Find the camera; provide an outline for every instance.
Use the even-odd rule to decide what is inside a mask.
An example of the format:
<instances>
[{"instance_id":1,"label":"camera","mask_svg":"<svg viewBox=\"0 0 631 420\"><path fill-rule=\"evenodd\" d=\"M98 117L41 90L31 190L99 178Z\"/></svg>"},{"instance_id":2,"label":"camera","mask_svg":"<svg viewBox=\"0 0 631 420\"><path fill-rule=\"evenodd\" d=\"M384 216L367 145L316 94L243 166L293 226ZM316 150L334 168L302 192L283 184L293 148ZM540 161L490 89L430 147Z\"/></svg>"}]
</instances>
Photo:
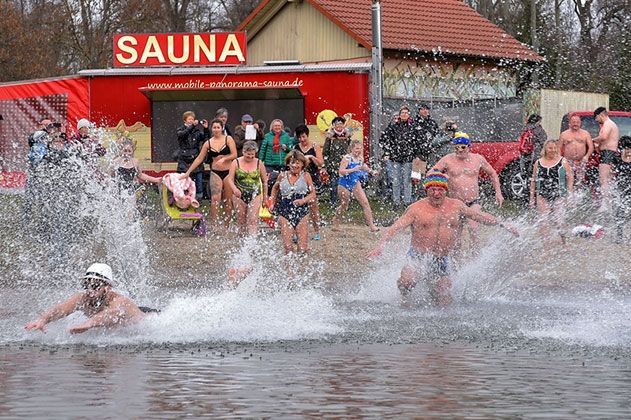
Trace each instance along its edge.
<instances>
[{"instance_id":1,"label":"camera","mask_svg":"<svg viewBox=\"0 0 631 420\"><path fill-rule=\"evenodd\" d=\"M47 131L55 129L60 129L62 126L62 124L58 122L54 122L47 125L46 128Z\"/></svg>"},{"instance_id":2,"label":"camera","mask_svg":"<svg viewBox=\"0 0 631 420\"><path fill-rule=\"evenodd\" d=\"M454 133L457 131L457 127L455 123L451 122L447 122L445 125L445 130L450 132Z\"/></svg>"}]
</instances>

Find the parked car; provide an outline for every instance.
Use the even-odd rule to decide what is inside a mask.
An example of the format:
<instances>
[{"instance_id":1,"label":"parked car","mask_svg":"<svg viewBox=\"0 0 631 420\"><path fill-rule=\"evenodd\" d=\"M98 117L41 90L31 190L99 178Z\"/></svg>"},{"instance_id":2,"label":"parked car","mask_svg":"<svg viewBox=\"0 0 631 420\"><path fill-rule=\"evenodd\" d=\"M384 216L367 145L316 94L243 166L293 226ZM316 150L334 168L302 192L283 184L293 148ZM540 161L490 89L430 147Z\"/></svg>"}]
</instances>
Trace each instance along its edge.
<instances>
[{"instance_id":1,"label":"parked car","mask_svg":"<svg viewBox=\"0 0 631 420\"><path fill-rule=\"evenodd\" d=\"M509 141L485 141L472 143L472 151L483 155L499 175L503 193L506 198L517 200L525 200L528 196L527 174L520 172L518 143L516 139ZM586 129L594 137L598 136L599 126L593 117L593 111L577 111L564 115L561 122L561 132L568 128L569 115L576 114L582 118L582 128ZM609 111L609 116L619 127L621 136L626 135L631 135L631 112L617 111ZM599 159L599 151L596 149L590 159L588 166L592 174L597 170ZM550 138L558 138L559 132L555 136L548 132Z\"/></svg>"}]
</instances>

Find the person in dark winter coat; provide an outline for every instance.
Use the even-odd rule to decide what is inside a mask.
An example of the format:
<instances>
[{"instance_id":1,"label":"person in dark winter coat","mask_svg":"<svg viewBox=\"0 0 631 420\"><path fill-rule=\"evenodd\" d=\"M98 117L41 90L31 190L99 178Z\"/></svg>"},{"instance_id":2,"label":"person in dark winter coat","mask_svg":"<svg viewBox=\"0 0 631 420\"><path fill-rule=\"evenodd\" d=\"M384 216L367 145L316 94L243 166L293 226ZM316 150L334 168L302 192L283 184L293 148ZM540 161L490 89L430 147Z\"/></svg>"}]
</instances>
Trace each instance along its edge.
<instances>
[{"instance_id":1,"label":"person in dark winter coat","mask_svg":"<svg viewBox=\"0 0 631 420\"><path fill-rule=\"evenodd\" d=\"M547 134L541 124L542 118L539 114L531 114L526 121L526 125L523 132L527 132L534 146L532 153L522 153L520 157L520 168L522 173L529 177L530 177L534 163L540 157L543 144L547 141L548 137Z\"/></svg>"},{"instance_id":2,"label":"person in dark winter coat","mask_svg":"<svg viewBox=\"0 0 631 420\"><path fill-rule=\"evenodd\" d=\"M184 124L177 128L176 132L178 140L177 161L177 173L185 173L196 158L204 141L210 138L210 131L208 127L208 121L205 120L201 121L196 120L194 112L188 111L183 113L183 118ZM191 177L195 183L197 198L199 201L203 195L203 186L202 181L203 165L200 165L192 172Z\"/></svg>"},{"instance_id":3,"label":"person in dark winter coat","mask_svg":"<svg viewBox=\"0 0 631 420\"><path fill-rule=\"evenodd\" d=\"M390 123L382 135L380 143L383 151L383 158L392 188L393 207L398 208L403 204L407 206L412 203L412 183L411 176L413 159L421 153L420 141L416 135L415 125L410 115L408 107L404 106L400 108L398 118L394 121Z\"/></svg>"}]
</instances>

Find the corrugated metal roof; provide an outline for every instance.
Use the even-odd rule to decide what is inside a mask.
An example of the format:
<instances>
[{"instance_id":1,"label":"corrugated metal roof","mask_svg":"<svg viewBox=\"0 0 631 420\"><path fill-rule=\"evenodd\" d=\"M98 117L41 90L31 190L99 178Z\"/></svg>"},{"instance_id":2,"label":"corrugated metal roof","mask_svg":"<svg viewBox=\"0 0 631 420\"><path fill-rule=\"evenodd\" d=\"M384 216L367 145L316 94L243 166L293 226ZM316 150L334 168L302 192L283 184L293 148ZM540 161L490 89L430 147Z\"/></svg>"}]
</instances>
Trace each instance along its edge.
<instances>
[{"instance_id":1,"label":"corrugated metal roof","mask_svg":"<svg viewBox=\"0 0 631 420\"><path fill-rule=\"evenodd\" d=\"M518 41L465 4L462 0L381 0L382 18L382 41L384 49L411 51L438 52L450 54L501 59L513 59L531 61L539 61L544 59L527 46ZM371 11L372 0L306 0L313 6L334 22L369 50L372 46ZM270 2L287 0L263 0L257 9L239 26L239 30L245 30L254 19L255 13L265 13Z\"/></svg>"},{"instance_id":2,"label":"corrugated metal roof","mask_svg":"<svg viewBox=\"0 0 631 420\"><path fill-rule=\"evenodd\" d=\"M331 63L327 64L302 64L298 65L264 66L196 67L159 67L137 68L119 68L99 69L83 70L78 73L82 76L123 76L146 75L177 75L200 74L246 74L257 73L318 72L348 71L359 72L368 72L371 68L371 63Z\"/></svg>"}]
</instances>

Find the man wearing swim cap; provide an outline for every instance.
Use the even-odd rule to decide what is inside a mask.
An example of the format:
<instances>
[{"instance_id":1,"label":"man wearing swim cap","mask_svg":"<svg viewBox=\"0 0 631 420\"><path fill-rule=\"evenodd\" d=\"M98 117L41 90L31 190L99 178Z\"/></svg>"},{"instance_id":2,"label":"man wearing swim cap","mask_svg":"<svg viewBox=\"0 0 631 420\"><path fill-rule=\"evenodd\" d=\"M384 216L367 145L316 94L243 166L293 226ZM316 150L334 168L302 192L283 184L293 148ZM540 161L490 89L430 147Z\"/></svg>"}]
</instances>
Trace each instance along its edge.
<instances>
[{"instance_id":1,"label":"man wearing swim cap","mask_svg":"<svg viewBox=\"0 0 631 420\"><path fill-rule=\"evenodd\" d=\"M92 328L103 327L107 328L126 325L141 320L146 312L158 312L157 310L143 307L138 307L132 300L113 290L115 285L112 274L112 270L108 264L95 263L88 268L81 282L84 292L76 293L66 301L54 306L41 315L38 319L25 325L26 330L40 330L46 333L46 324L64 318L76 311L81 311L88 319L84 322L74 326L69 329L70 334L82 333Z\"/></svg>"},{"instance_id":2,"label":"man wearing swim cap","mask_svg":"<svg viewBox=\"0 0 631 420\"><path fill-rule=\"evenodd\" d=\"M451 183L447 176L440 172L432 171L427 174L424 183L428 196L412 204L400 218L385 232L375 248L366 255L371 259L383 253L386 243L407 227L411 228L412 237L406 264L401 271L398 286L403 296L407 296L419 280L427 281L434 303L440 306L446 306L451 303L450 254L457 248L465 218L489 225L500 225L517 236L515 228L503 226L498 219L492 215L467 206L460 200L446 197Z\"/></svg>"},{"instance_id":3,"label":"man wearing swim cap","mask_svg":"<svg viewBox=\"0 0 631 420\"><path fill-rule=\"evenodd\" d=\"M495 190L495 196L497 205L501 207L504 200L502 193L498 175L488 162L482 155L470 152L470 140L467 134L459 131L455 133L452 142L454 152L447 155L442 158L434 165L433 169L447 174L450 180L450 186L449 197L461 200L468 206L477 210L481 210L480 200L479 181L480 171L483 171L489 177ZM469 222L469 232L472 244L471 249L477 249L477 223L473 222Z\"/></svg>"}]
</instances>

